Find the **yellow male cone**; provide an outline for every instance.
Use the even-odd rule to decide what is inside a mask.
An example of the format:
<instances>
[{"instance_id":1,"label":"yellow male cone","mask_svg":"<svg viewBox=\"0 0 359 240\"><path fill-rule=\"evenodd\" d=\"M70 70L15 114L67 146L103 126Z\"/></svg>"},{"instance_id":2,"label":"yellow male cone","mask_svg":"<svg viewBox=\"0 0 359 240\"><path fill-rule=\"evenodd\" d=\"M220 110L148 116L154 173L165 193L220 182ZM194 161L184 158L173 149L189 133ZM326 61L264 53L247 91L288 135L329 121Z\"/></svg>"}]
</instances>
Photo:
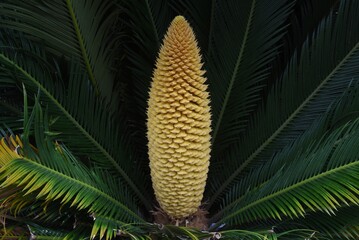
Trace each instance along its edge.
<instances>
[{"instance_id":1,"label":"yellow male cone","mask_svg":"<svg viewBox=\"0 0 359 240\"><path fill-rule=\"evenodd\" d=\"M151 173L154 191L161 208L173 219L178 219L186 217L196 212L200 206L206 182L210 155L210 116L209 97L202 67L200 52L193 31L183 16L177 16L172 22L166 34L158 56L151 86L148 110L147 132Z\"/></svg>"}]
</instances>

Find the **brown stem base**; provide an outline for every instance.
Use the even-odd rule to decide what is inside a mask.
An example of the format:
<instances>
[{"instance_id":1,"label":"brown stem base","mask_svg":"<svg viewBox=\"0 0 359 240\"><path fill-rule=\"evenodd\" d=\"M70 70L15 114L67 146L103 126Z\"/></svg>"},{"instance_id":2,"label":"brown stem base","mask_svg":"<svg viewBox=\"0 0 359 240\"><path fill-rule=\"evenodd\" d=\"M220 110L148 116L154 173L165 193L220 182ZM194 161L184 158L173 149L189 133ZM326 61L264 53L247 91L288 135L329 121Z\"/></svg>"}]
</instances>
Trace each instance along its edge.
<instances>
[{"instance_id":1,"label":"brown stem base","mask_svg":"<svg viewBox=\"0 0 359 240\"><path fill-rule=\"evenodd\" d=\"M208 228L208 220L206 216L208 212L204 210L199 208L195 213L185 218L178 219L174 219L169 216L161 209L157 209L157 211L153 211L154 221L154 223L166 225L170 225L183 226L196 228L200 230L207 230Z\"/></svg>"}]
</instances>

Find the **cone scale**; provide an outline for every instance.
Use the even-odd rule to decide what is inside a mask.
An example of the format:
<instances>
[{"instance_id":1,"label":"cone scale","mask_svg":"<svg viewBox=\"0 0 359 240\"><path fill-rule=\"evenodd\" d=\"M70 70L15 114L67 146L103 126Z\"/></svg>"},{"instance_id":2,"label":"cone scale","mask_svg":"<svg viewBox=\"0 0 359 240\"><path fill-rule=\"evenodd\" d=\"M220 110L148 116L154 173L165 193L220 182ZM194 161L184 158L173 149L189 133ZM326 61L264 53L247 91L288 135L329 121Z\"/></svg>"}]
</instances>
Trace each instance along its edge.
<instances>
[{"instance_id":1,"label":"cone scale","mask_svg":"<svg viewBox=\"0 0 359 240\"><path fill-rule=\"evenodd\" d=\"M201 203L206 182L209 164L210 152L210 135L211 127L209 97L202 67L200 52L193 31L183 16L177 16L172 22L164 38L157 60L152 80L148 105L147 133L152 183L156 197L163 211L167 213L172 219L179 219L189 216L197 211Z\"/></svg>"}]
</instances>

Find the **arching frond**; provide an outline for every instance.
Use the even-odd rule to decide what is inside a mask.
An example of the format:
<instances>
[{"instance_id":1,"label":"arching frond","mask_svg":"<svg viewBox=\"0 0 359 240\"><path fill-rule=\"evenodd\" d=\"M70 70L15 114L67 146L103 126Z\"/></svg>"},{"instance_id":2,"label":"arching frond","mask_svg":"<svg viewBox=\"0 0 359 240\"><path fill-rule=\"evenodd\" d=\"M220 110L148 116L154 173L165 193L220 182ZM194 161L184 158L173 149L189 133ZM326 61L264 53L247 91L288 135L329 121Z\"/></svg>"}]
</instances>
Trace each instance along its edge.
<instances>
[{"instance_id":1,"label":"arching frond","mask_svg":"<svg viewBox=\"0 0 359 240\"><path fill-rule=\"evenodd\" d=\"M120 181L102 170L94 168L90 169L81 163L64 147L58 144L51 143L51 137L47 136L48 128L46 123L47 119L42 116L41 108L37 105L34 110L36 114L35 132L36 146L38 150L35 151L29 144L29 139L18 140L19 138L10 137L7 143L3 137L1 142L0 155L3 162L0 170L2 182L1 187L4 188L12 186L16 186L20 188L24 195L33 194L37 199L49 202L57 200L60 200L62 204L75 207L80 210L85 209L88 213L103 215L127 222L144 222L138 211L138 207L128 192L127 187L122 185Z\"/></svg>"},{"instance_id":2,"label":"arching frond","mask_svg":"<svg viewBox=\"0 0 359 240\"><path fill-rule=\"evenodd\" d=\"M41 100L43 104L48 106L49 112L54 118L51 130L62 134L58 137L62 140L79 155L86 155L95 161L104 168L109 169L123 179L148 208L151 208L149 203L150 197L145 197L146 192L146 187L138 184L134 184L135 177L130 177L131 172L137 176L141 175L141 172L136 172L124 145L126 137L121 130L122 125L117 123L121 120L115 118L108 105L103 100L99 100L89 86L87 76L82 70L81 66L75 61L71 62L67 76L63 76L56 74L55 70L57 66L56 62L50 65L50 61L44 61L46 57L45 49L19 35L15 35L13 38L9 37L1 39L4 45L12 46L12 48L3 48L0 54L0 61L3 70L10 75L14 75L33 94L40 90L41 94ZM63 85L63 78L67 78L69 83L68 90Z\"/></svg>"},{"instance_id":3,"label":"arching frond","mask_svg":"<svg viewBox=\"0 0 359 240\"><path fill-rule=\"evenodd\" d=\"M267 74L267 66L273 59L276 53L278 41L283 34L284 24L292 6L288 1L278 1L255 0L251 1L214 1L216 9L214 12L213 26L209 49L209 54L207 62L208 68L208 76L211 93L213 118L213 143L214 147L213 151L217 152L225 146L232 142L232 139L243 131L247 123L246 117L252 112L260 97L259 93L263 85L263 81ZM215 156L213 161L219 161Z\"/></svg>"},{"instance_id":4,"label":"arching frond","mask_svg":"<svg viewBox=\"0 0 359 240\"><path fill-rule=\"evenodd\" d=\"M297 220L289 221L285 223L278 225L289 226L295 228L308 226L315 226L316 231L317 231L314 235L320 239L358 239L359 235L358 231L359 225L359 210L358 206L349 205L341 208L336 212L334 217L322 212L314 213L306 215L305 217Z\"/></svg>"},{"instance_id":5,"label":"arching frond","mask_svg":"<svg viewBox=\"0 0 359 240\"><path fill-rule=\"evenodd\" d=\"M357 239L359 235L359 110L359 0L328 0L324 2L307 0L179 0L51 0L1 0L0 5L0 238L76 239L215 239L349 239ZM176 14L184 16L194 30L200 48L212 106L212 148L206 188L199 211L187 218L163 218L152 211L157 205L151 184L146 134L146 123L150 81L163 35Z\"/></svg>"},{"instance_id":6,"label":"arching frond","mask_svg":"<svg viewBox=\"0 0 359 240\"><path fill-rule=\"evenodd\" d=\"M23 187L23 191L27 194L38 191L37 198L44 197L47 201L52 200L61 199L64 204L68 203L76 206L80 209L84 209L89 208L88 212L99 212L105 214L113 213L113 208L118 208L121 213L117 212L116 216L128 221L142 221L141 217L136 214L136 209L130 210L129 206L133 205L132 201L126 200L126 206L119 200L107 193L107 189L100 188L102 183L97 181L100 179L93 179L90 173L76 165L63 166L55 166L62 169L55 170L31 159L21 156L13 159L7 164L3 166L1 170L3 179L6 178L1 187L11 186L12 184ZM123 193L125 191L124 188L119 187ZM5 155L3 151L1 156ZM71 173L71 176L66 175ZM77 178L74 177L76 174Z\"/></svg>"},{"instance_id":7,"label":"arching frond","mask_svg":"<svg viewBox=\"0 0 359 240\"><path fill-rule=\"evenodd\" d=\"M134 143L136 146L136 153L147 158L146 119L147 105L151 80L156 59L161 43L161 41L174 15L172 11L169 7L168 1L164 0L136 0L132 1L124 1L125 15L126 26L129 28L129 35L125 47L126 58L128 62L125 77L131 80L126 83L130 93L128 97L130 107L129 112L129 118L131 123L130 127L134 136ZM140 163L147 168L147 162Z\"/></svg>"},{"instance_id":8,"label":"arching frond","mask_svg":"<svg viewBox=\"0 0 359 240\"><path fill-rule=\"evenodd\" d=\"M66 236L66 232L60 230L56 230L42 227L38 225L34 224L30 224L32 225L28 225L28 227L30 234L30 238L40 239L44 239L62 240Z\"/></svg>"},{"instance_id":9,"label":"arching frond","mask_svg":"<svg viewBox=\"0 0 359 240\"><path fill-rule=\"evenodd\" d=\"M324 135L319 139L314 139L308 143L307 148L302 147L296 155L286 161L274 176L252 189L248 186L249 190L246 192L238 193L236 200L223 208L224 213L223 217L216 225L223 223L232 224L239 224L256 220L269 218L276 219L282 219L283 217L296 218L303 215L309 211L321 211L329 214L333 214L341 204L359 204L359 181L357 172L359 167L359 156L356 150L359 146L359 117L354 121L348 122L329 134ZM275 157L272 164L267 167L276 166L275 161L281 158L281 154L288 156L286 150L284 152ZM262 168L263 175L266 175L266 168ZM229 194L236 194L236 189Z\"/></svg>"},{"instance_id":10,"label":"arching frond","mask_svg":"<svg viewBox=\"0 0 359 240\"><path fill-rule=\"evenodd\" d=\"M306 149L311 149L314 147L318 147L317 143L323 140L326 136L330 134L338 128L350 121L359 117L357 110L359 107L359 83L355 86L352 86L323 116L312 124L294 143L290 143L278 153L272 159L251 172L240 180L241 181L234 185L224 198L222 207L225 209L230 209L240 201L242 197L252 190L260 187L265 184L270 179L278 174L278 172L282 172L284 168L293 162L300 162L301 158L299 156L307 154ZM223 211L219 211L212 220L215 221L223 214ZM301 173L306 175L306 172Z\"/></svg>"},{"instance_id":11,"label":"arching frond","mask_svg":"<svg viewBox=\"0 0 359 240\"><path fill-rule=\"evenodd\" d=\"M114 97L113 90L114 80L110 69L114 63L113 50L117 45L118 38L115 37L113 33L120 10L113 1L108 0L104 1L100 1L88 0L79 2L71 0L37 1L38 0L23 1L19 0L13 1L6 1L1 2L0 9L1 22L0 26L5 29L10 29L24 33L35 41L47 46L49 51L55 52L58 55L63 55L69 59L74 58L80 59L82 67L85 69L92 83L95 92L100 93L103 97L107 97L109 101Z\"/></svg>"},{"instance_id":12,"label":"arching frond","mask_svg":"<svg viewBox=\"0 0 359 240\"><path fill-rule=\"evenodd\" d=\"M127 3L124 5L129 18L128 25L132 31L131 42L134 46L130 45L126 50L127 56L130 63L130 76L134 82L132 84L134 99L136 101L138 109L145 119L145 114L147 107L147 102L150 83L158 51L161 45L161 41L173 17L169 8L167 1L162 0L158 1L149 0L141 1L136 0Z\"/></svg>"},{"instance_id":13,"label":"arching frond","mask_svg":"<svg viewBox=\"0 0 359 240\"><path fill-rule=\"evenodd\" d=\"M4 153L5 154L1 154L0 163L0 167L1 167L7 164L14 159L15 159L20 156L17 154L18 148L22 147L23 145L19 137L17 136L9 136L7 140L3 137L1 138L0 143L0 153Z\"/></svg>"},{"instance_id":14,"label":"arching frond","mask_svg":"<svg viewBox=\"0 0 359 240\"><path fill-rule=\"evenodd\" d=\"M219 168L218 164L214 166L217 172L211 180L210 191L214 193L209 205L212 205L221 194L255 167L270 160L273 155L304 132L312 122L323 114L330 105L347 89L351 82L355 84L359 79L358 65L359 57L359 23L355 18L359 5L357 1L343 1L337 15L332 14L322 22L314 36L303 46L299 60L294 56L283 76L273 88L268 97L267 101L253 118L250 126L240 141L218 157L226 163L225 168ZM328 49L336 49L333 53Z\"/></svg>"}]
</instances>

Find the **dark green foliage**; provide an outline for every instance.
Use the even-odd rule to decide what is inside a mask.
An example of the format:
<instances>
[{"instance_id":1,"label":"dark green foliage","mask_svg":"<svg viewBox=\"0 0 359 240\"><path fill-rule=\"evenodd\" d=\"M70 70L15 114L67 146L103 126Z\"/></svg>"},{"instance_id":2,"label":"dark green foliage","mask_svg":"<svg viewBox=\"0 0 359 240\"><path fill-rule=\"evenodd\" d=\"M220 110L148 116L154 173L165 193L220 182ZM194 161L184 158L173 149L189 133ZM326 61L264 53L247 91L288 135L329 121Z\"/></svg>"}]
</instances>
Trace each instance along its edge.
<instances>
[{"instance_id":1,"label":"dark green foliage","mask_svg":"<svg viewBox=\"0 0 359 240\"><path fill-rule=\"evenodd\" d=\"M3 140L0 144L0 218L6 220L0 235L6 239L35 237L39 239L87 239L91 238L154 239L358 239L359 233L359 86L359 0L330 0L322 2L307 0L231 0L225 1L209 0L142 0L101 0L52 0L1 0L0 5L0 135ZM162 39L171 20L179 14L188 19L197 36L203 59L211 97L212 117L212 152L203 208L209 212L209 231L153 223L152 213L158 205L153 195L147 157L146 118L148 93L155 61Z\"/></svg>"}]
</instances>

